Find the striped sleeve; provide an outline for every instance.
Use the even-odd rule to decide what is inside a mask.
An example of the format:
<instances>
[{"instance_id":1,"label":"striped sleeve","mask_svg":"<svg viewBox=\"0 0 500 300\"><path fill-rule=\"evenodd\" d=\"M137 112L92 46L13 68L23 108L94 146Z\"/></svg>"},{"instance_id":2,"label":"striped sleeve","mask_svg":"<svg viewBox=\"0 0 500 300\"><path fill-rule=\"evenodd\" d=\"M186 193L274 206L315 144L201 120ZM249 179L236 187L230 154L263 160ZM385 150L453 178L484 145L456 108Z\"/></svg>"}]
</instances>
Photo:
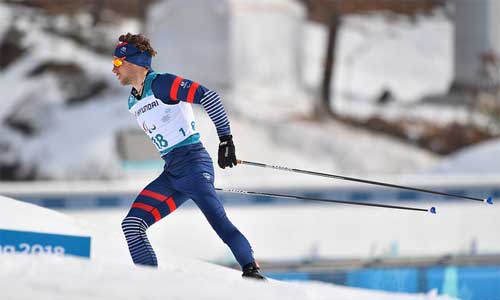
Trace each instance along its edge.
<instances>
[{"instance_id":1,"label":"striped sleeve","mask_svg":"<svg viewBox=\"0 0 500 300\"><path fill-rule=\"evenodd\" d=\"M181 101L199 104L203 94L203 87L199 83L168 73L163 73L156 76L151 85L151 88L155 97L167 104L175 104Z\"/></svg>"},{"instance_id":2,"label":"striped sleeve","mask_svg":"<svg viewBox=\"0 0 500 300\"><path fill-rule=\"evenodd\" d=\"M153 80L151 88L155 97L167 104L176 104L180 101L196 104L201 104L204 108L214 124L216 128L219 137L222 136L231 134L230 128L230 124L219 95L213 91L196 82L172 74L164 73L165 74L160 74Z\"/></svg>"},{"instance_id":3,"label":"striped sleeve","mask_svg":"<svg viewBox=\"0 0 500 300\"><path fill-rule=\"evenodd\" d=\"M206 89L201 100L200 99L200 103L204 108L211 119L215 126L219 137L231 134L230 127L230 123L219 96L216 92Z\"/></svg>"}]
</instances>

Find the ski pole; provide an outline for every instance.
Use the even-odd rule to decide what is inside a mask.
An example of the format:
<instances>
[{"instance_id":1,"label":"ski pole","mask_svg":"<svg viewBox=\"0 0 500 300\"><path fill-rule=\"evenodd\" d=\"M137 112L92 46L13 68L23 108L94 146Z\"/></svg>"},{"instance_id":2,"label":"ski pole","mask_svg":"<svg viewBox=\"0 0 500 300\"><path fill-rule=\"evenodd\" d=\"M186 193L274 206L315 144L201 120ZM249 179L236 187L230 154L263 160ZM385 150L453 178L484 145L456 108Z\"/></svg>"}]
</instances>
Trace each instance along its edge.
<instances>
[{"instance_id":1,"label":"ski pole","mask_svg":"<svg viewBox=\"0 0 500 300\"><path fill-rule=\"evenodd\" d=\"M425 189L406 186L374 181L362 179L331 174L304 170L272 165L261 163L241 160L237 160L237 164L239 164L273 169L287 171L297 173L319 176L338 179L369 184L388 187L409 190L451 197L469 200L484 202L489 204L493 204L493 199L491 195L487 198L483 199L472 197L458 195L436 191Z\"/></svg>"},{"instance_id":2,"label":"ski pole","mask_svg":"<svg viewBox=\"0 0 500 300\"><path fill-rule=\"evenodd\" d=\"M344 201L331 199L327 199L311 197L306 197L289 195L270 193L250 191L238 190L234 189L214 188L218 191L233 193L245 194L265 196L272 197L292 199L302 200L317 201L336 203L345 204L376 207L395 209L407 210L429 212L436 215L436 208L432 207L428 209L411 207L401 206L389 205L374 203L364 203L360 202Z\"/></svg>"}]
</instances>

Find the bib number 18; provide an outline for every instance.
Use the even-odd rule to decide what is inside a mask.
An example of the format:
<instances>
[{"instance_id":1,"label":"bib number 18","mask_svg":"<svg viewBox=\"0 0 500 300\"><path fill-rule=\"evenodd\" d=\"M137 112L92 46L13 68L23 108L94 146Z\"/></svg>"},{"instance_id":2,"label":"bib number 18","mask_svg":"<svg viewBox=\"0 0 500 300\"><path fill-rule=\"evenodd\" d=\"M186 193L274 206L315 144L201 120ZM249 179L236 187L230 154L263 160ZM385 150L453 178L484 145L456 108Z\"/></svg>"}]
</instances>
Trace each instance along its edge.
<instances>
[{"instance_id":1,"label":"bib number 18","mask_svg":"<svg viewBox=\"0 0 500 300\"><path fill-rule=\"evenodd\" d=\"M168 143L161 134L158 134L152 137L151 138L152 141L158 149L162 149L167 147L168 145Z\"/></svg>"}]
</instances>

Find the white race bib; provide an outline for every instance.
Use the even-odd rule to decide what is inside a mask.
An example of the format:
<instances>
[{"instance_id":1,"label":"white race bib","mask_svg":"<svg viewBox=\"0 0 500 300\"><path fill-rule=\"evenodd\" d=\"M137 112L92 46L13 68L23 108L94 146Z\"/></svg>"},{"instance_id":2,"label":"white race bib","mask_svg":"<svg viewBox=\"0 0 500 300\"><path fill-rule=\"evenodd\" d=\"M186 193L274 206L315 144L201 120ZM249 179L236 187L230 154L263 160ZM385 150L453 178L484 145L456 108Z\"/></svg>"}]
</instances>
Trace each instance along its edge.
<instances>
[{"instance_id":1,"label":"white race bib","mask_svg":"<svg viewBox=\"0 0 500 300\"><path fill-rule=\"evenodd\" d=\"M190 137L194 134L198 133L196 129L194 116L191 104L184 102L180 102L174 105L170 105L164 104L161 100L156 99L152 94L138 101L128 109L136 118L139 125L148 136L157 149L162 155L167 153L173 147Z\"/></svg>"}]
</instances>

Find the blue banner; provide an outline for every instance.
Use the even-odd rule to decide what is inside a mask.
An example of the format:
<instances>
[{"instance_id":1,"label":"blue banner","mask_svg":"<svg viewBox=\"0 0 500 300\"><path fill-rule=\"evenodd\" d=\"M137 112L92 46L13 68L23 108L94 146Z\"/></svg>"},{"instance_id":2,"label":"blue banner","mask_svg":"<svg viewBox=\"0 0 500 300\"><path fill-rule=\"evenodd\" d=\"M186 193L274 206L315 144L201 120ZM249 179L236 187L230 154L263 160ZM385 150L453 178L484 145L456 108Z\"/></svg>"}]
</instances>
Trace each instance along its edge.
<instances>
[{"instance_id":1,"label":"blue banner","mask_svg":"<svg viewBox=\"0 0 500 300\"><path fill-rule=\"evenodd\" d=\"M70 255L85 257L89 258L90 254L91 238L86 236L80 236L44 233L0 229L0 254L7 253L41 254Z\"/></svg>"}]
</instances>

